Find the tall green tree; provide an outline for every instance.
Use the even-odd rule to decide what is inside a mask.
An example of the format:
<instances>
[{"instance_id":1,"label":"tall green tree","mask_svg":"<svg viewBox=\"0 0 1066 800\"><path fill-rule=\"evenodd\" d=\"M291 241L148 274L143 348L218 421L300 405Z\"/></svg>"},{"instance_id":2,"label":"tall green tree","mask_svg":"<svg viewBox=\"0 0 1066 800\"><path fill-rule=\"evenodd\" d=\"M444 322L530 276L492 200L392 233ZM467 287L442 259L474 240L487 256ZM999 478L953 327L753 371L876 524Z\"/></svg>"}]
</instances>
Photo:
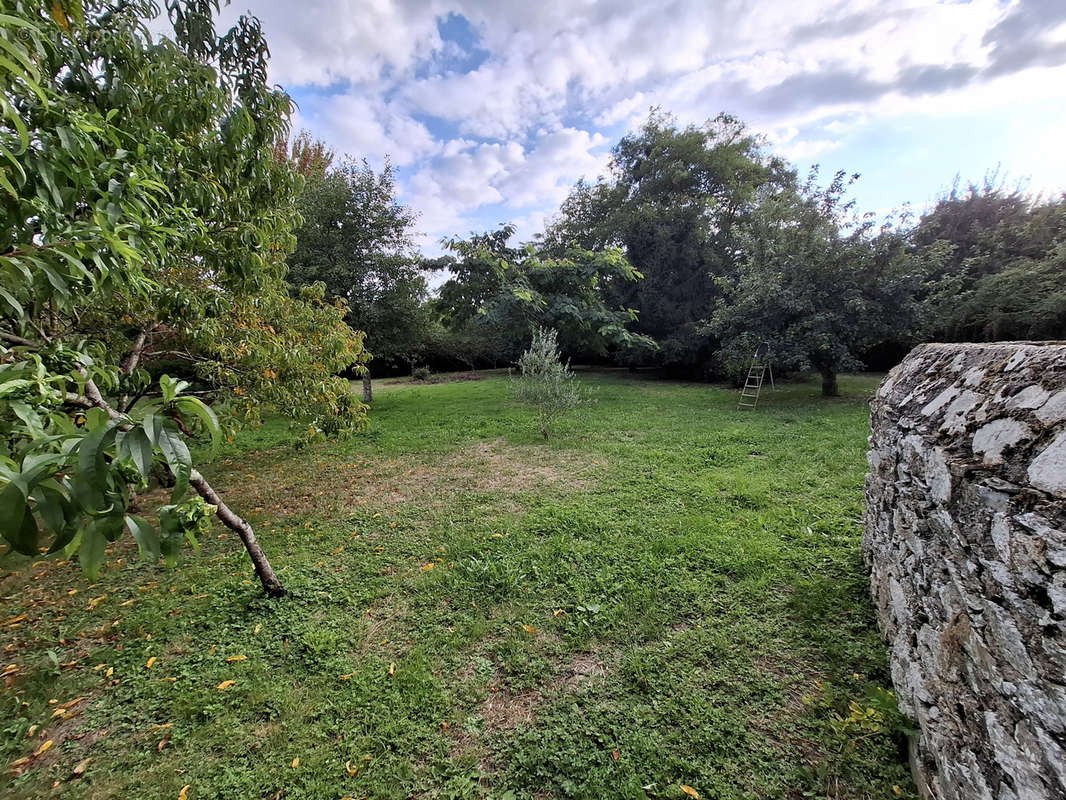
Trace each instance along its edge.
<instances>
[{"instance_id":1,"label":"tall green tree","mask_svg":"<svg viewBox=\"0 0 1066 800\"><path fill-rule=\"evenodd\" d=\"M317 430L341 431L361 424L365 410L334 372L363 358L362 337L344 324L345 307L324 301L324 286L310 287L294 299L284 278L300 177L274 156L274 143L285 135L292 101L267 82L267 49L258 20L246 16L220 35L214 31L214 0L167 0L173 36L155 36L148 27L159 8L147 0L10 0L0 18L0 210L0 532L10 548L32 556L45 549L78 555L87 573L96 575L108 544L129 530L147 558L173 560L213 514L241 537L266 592L279 595L284 590L247 521L233 512L191 462L189 439L218 436L220 415L232 421L254 419L265 405ZM133 492L146 484L156 464L170 471L174 484L170 502L158 509L158 528L130 512ZM159 374L157 363L180 363L206 395L189 395L190 383Z\"/></svg>"},{"instance_id":2,"label":"tall green tree","mask_svg":"<svg viewBox=\"0 0 1066 800\"><path fill-rule=\"evenodd\" d=\"M340 298L348 305L347 321L353 328L367 332L367 347L376 361L388 364L411 363L424 347L429 319L424 305L428 292L425 278L413 248L414 211L398 202L394 173L389 163L378 173L365 162L349 158L332 168L310 171L298 204L303 223L296 231L296 247L288 260L290 281L297 285L324 282L328 298ZM312 145L305 141L301 153Z\"/></svg>"},{"instance_id":3,"label":"tall green tree","mask_svg":"<svg viewBox=\"0 0 1066 800\"><path fill-rule=\"evenodd\" d=\"M897 226L888 225L875 232L870 219L852 220L850 206L843 198L848 181L838 172L827 188L818 188L814 171L804 185L796 183L763 197L747 218L739 240L742 259L734 277L719 281L726 299L714 309L707 331L721 342L721 356L731 374L742 375L758 345L768 343L771 362L782 369L816 369L821 375L823 396L838 395L837 376L841 370L862 367L859 356L866 348L889 339L905 339L917 334L921 322L917 293L927 268L908 251L906 236Z\"/></svg>"},{"instance_id":4,"label":"tall green tree","mask_svg":"<svg viewBox=\"0 0 1066 800\"><path fill-rule=\"evenodd\" d=\"M545 235L545 244L554 251L574 243L587 249L615 245L622 247L628 260L645 278L640 282L614 281L606 287L612 302L640 312L633 330L653 338L661 347L652 354L656 362L671 368L706 374L715 370L717 344L700 325L722 296L716 278L732 276L739 263L738 225L755 205L760 189L788 179L785 163L765 155L762 141L735 118L723 114L701 126L680 127L670 116L654 111L641 129L622 138L614 150L609 175L594 184L579 182Z\"/></svg>"}]
</instances>

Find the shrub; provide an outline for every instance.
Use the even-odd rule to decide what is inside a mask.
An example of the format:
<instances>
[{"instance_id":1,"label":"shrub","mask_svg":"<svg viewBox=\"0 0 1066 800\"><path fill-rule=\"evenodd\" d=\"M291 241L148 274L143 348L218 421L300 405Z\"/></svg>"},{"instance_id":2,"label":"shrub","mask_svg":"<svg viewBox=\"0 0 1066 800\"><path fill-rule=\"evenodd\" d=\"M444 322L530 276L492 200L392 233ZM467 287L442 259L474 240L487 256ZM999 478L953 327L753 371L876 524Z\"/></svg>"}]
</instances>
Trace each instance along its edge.
<instances>
[{"instance_id":1,"label":"shrub","mask_svg":"<svg viewBox=\"0 0 1066 800\"><path fill-rule=\"evenodd\" d=\"M412 372L412 378L417 381L428 381L431 376L431 372L428 366L424 366L416 368Z\"/></svg>"},{"instance_id":2,"label":"shrub","mask_svg":"<svg viewBox=\"0 0 1066 800\"><path fill-rule=\"evenodd\" d=\"M538 411L537 424L541 434L546 441L552 424L559 415L590 401L588 395L579 384L568 363L563 363L558 352L556 331L537 327L534 331L531 345L518 360L520 374L513 380L516 399L533 407Z\"/></svg>"}]
</instances>

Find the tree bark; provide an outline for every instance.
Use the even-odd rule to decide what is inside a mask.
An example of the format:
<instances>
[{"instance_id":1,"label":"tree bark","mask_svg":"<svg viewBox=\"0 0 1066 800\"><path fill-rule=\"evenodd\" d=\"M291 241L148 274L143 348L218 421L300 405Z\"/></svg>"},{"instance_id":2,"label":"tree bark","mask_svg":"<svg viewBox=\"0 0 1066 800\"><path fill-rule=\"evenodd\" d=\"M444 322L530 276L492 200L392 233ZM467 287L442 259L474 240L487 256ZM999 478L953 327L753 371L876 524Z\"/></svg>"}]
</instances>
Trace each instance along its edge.
<instances>
[{"instance_id":1,"label":"tree bark","mask_svg":"<svg viewBox=\"0 0 1066 800\"><path fill-rule=\"evenodd\" d=\"M836 372L831 368L823 368L820 370L822 378L822 397L834 397L839 396L839 392Z\"/></svg>"},{"instance_id":2,"label":"tree bark","mask_svg":"<svg viewBox=\"0 0 1066 800\"><path fill-rule=\"evenodd\" d=\"M365 374L362 376L363 396L363 402L369 405L372 401L372 380L370 374Z\"/></svg>"},{"instance_id":3,"label":"tree bark","mask_svg":"<svg viewBox=\"0 0 1066 800\"><path fill-rule=\"evenodd\" d=\"M207 503L216 506L216 514L225 525L238 534L245 546L266 594L272 597L278 597L285 594L285 590L260 546L249 523L232 511L198 471L193 470L190 477L190 484Z\"/></svg>"}]
</instances>

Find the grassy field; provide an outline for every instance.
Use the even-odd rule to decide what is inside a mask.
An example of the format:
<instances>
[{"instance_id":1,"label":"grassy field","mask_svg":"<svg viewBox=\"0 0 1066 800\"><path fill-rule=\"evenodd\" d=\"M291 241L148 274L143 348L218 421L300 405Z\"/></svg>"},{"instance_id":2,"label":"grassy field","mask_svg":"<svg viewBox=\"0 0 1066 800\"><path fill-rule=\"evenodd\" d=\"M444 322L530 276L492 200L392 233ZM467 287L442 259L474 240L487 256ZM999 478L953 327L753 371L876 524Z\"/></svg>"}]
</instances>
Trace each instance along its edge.
<instances>
[{"instance_id":1,"label":"grassy field","mask_svg":"<svg viewBox=\"0 0 1066 800\"><path fill-rule=\"evenodd\" d=\"M528 410L512 403L506 378L390 388L376 396L370 430L352 439L295 450L280 424L245 434L203 468L234 508L248 514L291 596L264 600L237 539L220 527L176 571L145 565L128 544L115 546L98 583L89 586L74 564L3 558L0 582L0 760L3 798L495 798L887 798L915 796L901 753L901 724L889 711L885 651L874 628L859 549L868 397L877 379L843 378L841 399L822 400L814 384L793 384L769 394L758 411L737 411L734 391L703 385L631 380L619 375L587 375L598 402L563 421L547 446L539 441Z\"/></svg>"}]
</instances>

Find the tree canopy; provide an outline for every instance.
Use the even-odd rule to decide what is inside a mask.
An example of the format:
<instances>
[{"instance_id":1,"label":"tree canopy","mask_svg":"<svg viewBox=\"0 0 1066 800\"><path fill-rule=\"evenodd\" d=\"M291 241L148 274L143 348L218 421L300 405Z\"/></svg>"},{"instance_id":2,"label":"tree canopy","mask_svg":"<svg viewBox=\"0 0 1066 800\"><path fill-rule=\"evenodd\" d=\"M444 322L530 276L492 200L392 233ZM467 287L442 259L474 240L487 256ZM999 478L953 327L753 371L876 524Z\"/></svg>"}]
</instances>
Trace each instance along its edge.
<instances>
[{"instance_id":1,"label":"tree canopy","mask_svg":"<svg viewBox=\"0 0 1066 800\"><path fill-rule=\"evenodd\" d=\"M865 348L892 338L905 339L919 333L920 313L916 294L924 274L920 263L906 251L905 240L898 229L887 225L874 235L870 219L850 219L850 205L842 199L847 184L844 173L838 173L826 188L818 188L814 171L803 185L790 185L773 194L764 195L747 220L740 242L743 257L734 277L720 280L725 300L715 308L707 329L723 343L719 354L727 370L736 377L743 374L755 350L765 341L769 360L780 368L817 370L821 374L823 395L837 395L836 374L846 368L862 367L857 355Z\"/></svg>"},{"instance_id":2,"label":"tree canopy","mask_svg":"<svg viewBox=\"0 0 1066 800\"><path fill-rule=\"evenodd\" d=\"M365 411L336 372L364 359L361 336L344 324L345 306L324 301L324 286L310 287L294 298L284 278L301 177L274 153L275 143L286 134L292 101L266 81L267 48L257 19L244 16L228 32L215 33L213 0L169 0L166 6L174 36L154 36L148 26L158 8L149 1L61 0L51 4L13 0L13 12L0 16L0 112L0 201L3 211L0 248L0 531L13 549L30 555L44 548L78 554L87 572L96 573L108 544L129 529L147 556L174 559L183 539L192 540L211 512L241 535L266 591L277 594L282 588L247 523L231 511L192 464L187 439L218 434L218 420L254 420L264 405L314 429L336 431L360 425ZM165 465L175 480L170 503L159 510L159 531L130 512L131 488L147 483L155 464ZM181 370L188 381L160 375L163 365Z\"/></svg>"},{"instance_id":3,"label":"tree canopy","mask_svg":"<svg viewBox=\"0 0 1066 800\"><path fill-rule=\"evenodd\" d=\"M348 306L346 322L367 335L366 347L377 362L388 364L409 363L424 349L429 317L426 280L413 246L414 211L397 201L394 171L388 162L379 173L366 163L349 157L333 167L321 156L309 156L307 151L328 152L322 144L298 139L294 144L294 161L320 165L307 171L307 180L298 202L302 223L296 230L296 248L288 259L290 281L298 285L322 281L328 298L341 298Z\"/></svg>"},{"instance_id":4,"label":"tree canopy","mask_svg":"<svg viewBox=\"0 0 1066 800\"><path fill-rule=\"evenodd\" d=\"M549 256L532 245L513 247L507 243L515 231L512 225L504 225L494 231L445 242L446 248L456 255L447 264L453 276L441 287L436 305L451 330L471 330L494 340L507 359L514 359L525 349L536 326L557 330L562 348L569 353L605 353L609 350L639 346L654 348L654 341L628 330L638 317L635 310L611 303L604 293L605 284L639 281L642 277L616 247L593 251L577 246L567 247L559 256Z\"/></svg>"},{"instance_id":5,"label":"tree canopy","mask_svg":"<svg viewBox=\"0 0 1066 800\"><path fill-rule=\"evenodd\" d=\"M925 289L921 294L927 317L927 337L951 340L1058 339L1066 337L1066 195L1044 199L1028 196L1019 189L1005 189L994 173L981 183L960 188L957 184L920 218L912 233L913 245L931 265Z\"/></svg>"},{"instance_id":6,"label":"tree canopy","mask_svg":"<svg viewBox=\"0 0 1066 800\"><path fill-rule=\"evenodd\" d=\"M554 250L573 244L589 247L618 245L645 280L612 282L606 287L612 301L639 312L633 330L657 341L660 349L642 352L643 359L675 369L704 374L714 372L717 344L699 323L712 313L722 294L716 279L733 274L738 264L738 232L757 201L760 189L786 180L789 172L782 161L765 156L763 143L735 118L723 114L701 126L679 127L670 116L654 111L641 129L622 138L614 149L609 176L593 184L579 182L546 233L545 242Z\"/></svg>"}]
</instances>

